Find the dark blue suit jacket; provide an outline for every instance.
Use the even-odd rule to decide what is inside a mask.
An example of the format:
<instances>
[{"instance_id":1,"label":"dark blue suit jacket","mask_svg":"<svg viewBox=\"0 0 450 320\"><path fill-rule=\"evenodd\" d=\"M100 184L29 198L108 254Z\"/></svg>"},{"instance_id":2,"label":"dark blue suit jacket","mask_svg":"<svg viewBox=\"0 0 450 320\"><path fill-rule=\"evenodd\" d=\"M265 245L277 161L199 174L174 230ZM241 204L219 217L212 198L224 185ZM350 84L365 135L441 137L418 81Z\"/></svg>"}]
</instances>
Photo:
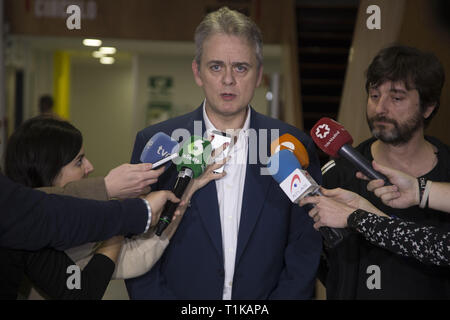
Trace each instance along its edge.
<instances>
[{"instance_id":1,"label":"dark blue suit jacket","mask_svg":"<svg viewBox=\"0 0 450 320\"><path fill-rule=\"evenodd\" d=\"M312 297L316 273L322 248L321 235L313 229L313 223L305 210L292 203L271 176L260 174L261 163L258 156L258 164L247 164L241 216L238 238L232 293L232 299L308 299ZM132 299L222 299L224 280L224 268L220 216L215 182L210 182L193 196L191 203L168 247L160 259L150 271L142 276L126 281L129 294ZM295 128L282 122L262 115L251 109L250 127L254 129L267 129L269 137L265 147L270 157L271 129L279 129L279 135L289 133L297 137L307 148L310 159L309 172L317 182L321 182L320 167L312 140L307 135ZM194 121L202 121L202 129L205 130L202 107L190 113L149 127L137 134L131 162L136 164L147 141L159 131L171 135L175 129L184 128L194 134ZM172 189L177 176L176 167L172 165L161 177L153 189ZM258 137L258 145L249 145L249 155L251 149L260 146Z\"/></svg>"}]
</instances>

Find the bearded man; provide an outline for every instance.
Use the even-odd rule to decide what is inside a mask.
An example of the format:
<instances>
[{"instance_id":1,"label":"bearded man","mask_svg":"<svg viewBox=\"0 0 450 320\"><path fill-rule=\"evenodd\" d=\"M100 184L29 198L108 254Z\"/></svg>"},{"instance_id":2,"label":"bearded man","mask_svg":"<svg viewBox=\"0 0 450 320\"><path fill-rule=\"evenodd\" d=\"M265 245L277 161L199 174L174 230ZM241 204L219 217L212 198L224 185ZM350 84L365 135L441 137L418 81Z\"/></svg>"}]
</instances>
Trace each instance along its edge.
<instances>
[{"instance_id":1,"label":"bearded man","mask_svg":"<svg viewBox=\"0 0 450 320\"><path fill-rule=\"evenodd\" d=\"M373 137L361 143L356 149L369 160L405 172L417 178L422 191L425 189L427 180L450 181L450 148L435 138L424 135L424 130L439 108L441 93L445 77L443 67L437 58L432 54L422 52L414 48L402 46L393 46L381 50L373 60L367 70L366 89L368 96L366 116ZM399 256L370 244L357 234L352 234L335 248L325 252L325 258L322 262L321 280L326 287L328 299L450 299L450 267L428 266L412 259ZM368 182L355 177L356 169L344 158L327 163L322 170L325 188L341 187L355 192L367 199L379 209L392 217L427 225L450 228L450 214L430 209L426 204L405 209L395 209L385 206L374 194L367 191L366 187Z\"/></svg>"}]
</instances>

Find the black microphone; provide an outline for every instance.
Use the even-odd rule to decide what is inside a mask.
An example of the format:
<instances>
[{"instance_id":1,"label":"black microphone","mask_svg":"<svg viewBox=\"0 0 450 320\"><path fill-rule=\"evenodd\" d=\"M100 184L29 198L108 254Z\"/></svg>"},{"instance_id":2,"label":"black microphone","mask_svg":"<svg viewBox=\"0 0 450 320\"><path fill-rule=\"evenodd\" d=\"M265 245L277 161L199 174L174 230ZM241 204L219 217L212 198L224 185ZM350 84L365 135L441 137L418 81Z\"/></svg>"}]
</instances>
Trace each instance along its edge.
<instances>
[{"instance_id":1,"label":"black microphone","mask_svg":"<svg viewBox=\"0 0 450 320\"><path fill-rule=\"evenodd\" d=\"M156 232L155 230L156 235L161 236L162 233L167 227L170 223L173 217L175 211L179 204L168 201L166 204L156 227ZM173 192L177 198L182 197L189 183L193 176L193 171L189 168L184 168L179 172L177 180L173 189Z\"/></svg>"}]
</instances>

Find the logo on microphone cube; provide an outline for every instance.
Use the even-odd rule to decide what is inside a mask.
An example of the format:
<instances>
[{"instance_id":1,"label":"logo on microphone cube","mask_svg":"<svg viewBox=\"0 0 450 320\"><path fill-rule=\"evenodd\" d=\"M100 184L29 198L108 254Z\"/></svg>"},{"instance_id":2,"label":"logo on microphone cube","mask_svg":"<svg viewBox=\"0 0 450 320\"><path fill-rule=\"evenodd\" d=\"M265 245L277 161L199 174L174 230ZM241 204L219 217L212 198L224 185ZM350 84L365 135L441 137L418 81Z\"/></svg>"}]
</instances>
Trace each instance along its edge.
<instances>
[{"instance_id":1,"label":"logo on microphone cube","mask_svg":"<svg viewBox=\"0 0 450 320\"><path fill-rule=\"evenodd\" d=\"M197 157L203 153L203 141L199 139L194 141L190 144L188 146L188 153L195 157Z\"/></svg>"},{"instance_id":2,"label":"logo on microphone cube","mask_svg":"<svg viewBox=\"0 0 450 320\"><path fill-rule=\"evenodd\" d=\"M315 188L316 184L312 183L311 180L312 179L306 171L302 172L303 171L299 169L295 169L283 182L281 182L280 186L285 193L293 203L297 203L307 194L308 194Z\"/></svg>"},{"instance_id":3,"label":"logo on microphone cube","mask_svg":"<svg viewBox=\"0 0 450 320\"><path fill-rule=\"evenodd\" d=\"M164 149L162 145L161 145L158 147L157 154L162 156L164 158L168 156L169 154L169 152L165 150Z\"/></svg>"},{"instance_id":4,"label":"logo on microphone cube","mask_svg":"<svg viewBox=\"0 0 450 320\"><path fill-rule=\"evenodd\" d=\"M328 136L329 132L330 134L330 129L328 125L324 123L324 124L318 126L315 133L317 137L323 139Z\"/></svg>"},{"instance_id":5,"label":"logo on microphone cube","mask_svg":"<svg viewBox=\"0 0 450 320\"><path fill-rule=\"evenodd\" d=\"M193 169L195 173L194 174L195 177L199 176L204 170L209 160L211 153L211 144L208 140L204 140L196 136L192 136L190 140L185 143L179 154L179 160L176 164L178 168L178 166L188 166L192 165L191 169Z\"/></svg>"}]
</instances>

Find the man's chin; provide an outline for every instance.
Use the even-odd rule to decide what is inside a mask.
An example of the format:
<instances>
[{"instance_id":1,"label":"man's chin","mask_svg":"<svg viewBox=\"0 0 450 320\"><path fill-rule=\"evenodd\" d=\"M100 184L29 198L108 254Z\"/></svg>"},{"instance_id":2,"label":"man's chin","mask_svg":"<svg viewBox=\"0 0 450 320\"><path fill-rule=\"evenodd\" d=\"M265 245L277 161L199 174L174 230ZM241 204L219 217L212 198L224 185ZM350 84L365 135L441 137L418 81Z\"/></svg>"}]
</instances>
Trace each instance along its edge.
<instances>
[{"instance_id":1,"label":"man's chin","mask_svg":"<svg viewBox=\"0 0 450 320\"><path fill-rule=\"evenodd\" d=\"M383 142L389 143L391 141L395 140L397 137L392 133L388 132L385 130L377 128L373 129L372 130L372 135L377 139Z\"/></svg>"},{"instance_id":2,"label":"man's chin","mask_svg":"<svg viewBox=\"0 0 450 320\"><path fill-rule=\"evenodd\" d=\"M395 135L391 133L381 132L374 130L372 132L373 137L374 137L382 142L393 146L397 146L402 145L407 143L408 141L397 135Z\"/></svg>"},{"instance_id":3,"label":"man's chin","mask_svg":"<svg viewBox=\"0 0 450 320\"><path fill-rule=\"evenodd\" d=\"M232 117L246 113L247 108L245 107L224 107L220 108L213 111L216 112L221 115L225 117Z\"/></svg>"}]
</instances>

